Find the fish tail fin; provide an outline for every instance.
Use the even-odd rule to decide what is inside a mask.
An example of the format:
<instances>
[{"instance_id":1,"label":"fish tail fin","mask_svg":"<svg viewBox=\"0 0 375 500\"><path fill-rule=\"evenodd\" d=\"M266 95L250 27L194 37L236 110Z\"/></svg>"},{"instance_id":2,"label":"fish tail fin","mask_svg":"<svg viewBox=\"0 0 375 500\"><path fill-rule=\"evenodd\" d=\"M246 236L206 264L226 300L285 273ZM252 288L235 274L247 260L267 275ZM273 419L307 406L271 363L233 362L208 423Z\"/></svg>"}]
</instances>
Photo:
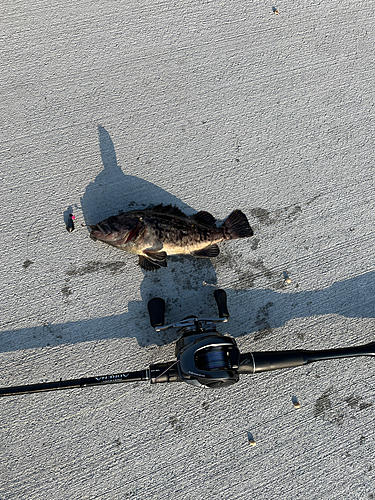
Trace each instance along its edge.
<instances>
[{"instance_id":1,"label":"fish tail fin","mask_svg":"<svg viewBox=\"0 0 375 500\"><path fill-rule=\"evenodd\" d=\"M249 224L248 220L245 214L239 210L235 210L230 214L221 227L224 229L224 233L227 239L233 239L244 238L253 236L253 231Z\"/></svg>"}]
</instances>

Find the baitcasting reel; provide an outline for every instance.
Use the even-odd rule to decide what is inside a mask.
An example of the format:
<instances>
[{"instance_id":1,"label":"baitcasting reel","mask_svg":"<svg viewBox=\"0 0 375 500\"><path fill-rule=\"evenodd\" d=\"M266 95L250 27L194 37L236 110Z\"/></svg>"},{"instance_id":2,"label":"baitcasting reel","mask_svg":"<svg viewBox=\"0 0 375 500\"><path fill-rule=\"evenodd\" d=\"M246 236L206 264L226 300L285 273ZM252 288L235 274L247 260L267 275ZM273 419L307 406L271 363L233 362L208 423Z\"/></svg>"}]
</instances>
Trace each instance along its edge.
<instances>
[{"instance_id":1,"label":"baitcasting reel","mask_svg":"<svg viewBox=\"0 0 375 500\"><path fill-rule=\"evenodd\" d=\"M239 374L250 374L279 369L301 366L312 362L333 359L361 356L375 356L375 342L360 346L346 348L326 350L298 350L240 353L234 339L223 335L216 330L216 324L227 322L229 317L225 291L219 289L214 292L219 312L219 319L208 319L191 316L177 323L164 326L165 301L160 298L151 299L148 304L151 324L157 331L165 330L169 328L179 328L180 337L176 344L176 360L171 362L153 364L147 369L139 371L52 382L30 385L0 388L0 396L23 394L117 383L141 381L151 381L151 383L178 382L185 382L198 387L217 388L229 386L239 381Z\"/></svg>"},{"instance_id":2,"label":"baitcasting reel","mask_svg":"<svg viewBox=\"0 0 375 500\"><path fill-rule=\"evenodd\" d=\"M238 371L240 360L240 353L234 339L217 332L215 323L223 323L228 321L229 315L226 302L226 294L224 290L215 290L214 295L219 311L219 319L208 319L191 316L177 323L164 326L164 317L165 301L160 298L155 298L149 301L148 306L151 324L157 331L165 330L169 328L180 328L179 332L181 336L176 344L175 354L177 359L174 373L180 380L199 387L216 388L235 384L239 379Z\"/></svg>"}]
</instances>

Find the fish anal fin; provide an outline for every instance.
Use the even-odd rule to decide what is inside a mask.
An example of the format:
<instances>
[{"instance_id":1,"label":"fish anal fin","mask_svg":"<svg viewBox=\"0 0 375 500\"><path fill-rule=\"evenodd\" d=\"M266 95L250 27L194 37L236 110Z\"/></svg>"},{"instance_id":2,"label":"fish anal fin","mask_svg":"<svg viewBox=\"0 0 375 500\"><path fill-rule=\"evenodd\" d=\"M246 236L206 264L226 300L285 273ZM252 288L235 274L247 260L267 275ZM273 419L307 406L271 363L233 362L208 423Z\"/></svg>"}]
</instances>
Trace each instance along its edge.
<instances>
[{"instance_id":1,"label":"fish anal fin","mask_svg":"<svg viewBox=\"0 0 375 500\"><path fill-rule=\"evenodd\" d=\"M216 221L214 217L209 213L205 211L201 211L189 217L199 223L209 227L216 227Z\"/></svg>"},{"instance_id":2,"label":"fish anal fin","mask_svg":"<svg viewBox=\"0 0 375 500\"><path fill-rule=\"evenodd\" d=\"M217 244L212 244L207 247L203 248L203 249L192 252L191 253L193 256L203 258L212 258L217 256L220 252L219 248Z\"/></svg>"}]
</instances>

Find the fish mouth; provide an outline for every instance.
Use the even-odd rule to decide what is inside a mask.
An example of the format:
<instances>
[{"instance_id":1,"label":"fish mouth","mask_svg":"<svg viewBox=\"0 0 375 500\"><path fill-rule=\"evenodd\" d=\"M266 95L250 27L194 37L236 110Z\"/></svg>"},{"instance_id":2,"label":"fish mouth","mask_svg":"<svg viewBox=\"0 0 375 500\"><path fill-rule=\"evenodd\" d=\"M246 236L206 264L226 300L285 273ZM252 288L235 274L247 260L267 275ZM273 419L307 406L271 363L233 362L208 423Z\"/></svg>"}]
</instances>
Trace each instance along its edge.
<instances>
[{"instance_id":1,"label":"fish mouth","mask_svg":"<svg viewBox=\"0 0 375 500\"><path fill-rule=\"evenodd\" d=\"M139 230L138 226L128 231L124 231L116 230L112 227L106 222L102 222L95 225L90 225L91 232L89 237L94 240L98 240L109 243L114 243L117 245L123 244L128 242L137 236Z\"/></svg>"}]
</instances>

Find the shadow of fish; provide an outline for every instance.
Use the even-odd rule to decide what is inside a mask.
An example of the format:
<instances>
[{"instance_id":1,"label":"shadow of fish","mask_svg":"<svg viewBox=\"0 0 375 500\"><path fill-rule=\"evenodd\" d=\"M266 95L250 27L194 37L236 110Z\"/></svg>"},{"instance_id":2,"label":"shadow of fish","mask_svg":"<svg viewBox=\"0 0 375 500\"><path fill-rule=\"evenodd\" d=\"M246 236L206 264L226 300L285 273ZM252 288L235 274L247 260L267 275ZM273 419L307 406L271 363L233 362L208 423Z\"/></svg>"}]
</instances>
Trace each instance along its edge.
<instances>
[{"instance_id":1,"label":"shadow of fish","mask_svg":"<svg viewBox=\"0 0 375 500\"><path fill-rule=\"evenodd\" d=\"M113 216L95 225L90 226L92 239L99 240L125 251L139 255L139 265L146 270L153 270L167 266L166 255L176 255L187 254L203 258L209 258L216 257L219 253L218 243L226 240L249 237L254 234L245 215L239 210L233 211L220 227L216 227L216 222L213 216L207 212L201 211L191 216L187 216L179 209L171 205L166 206L158 205L152 208L127 212L117 216Z\"/></svg>"}]
</instances>

